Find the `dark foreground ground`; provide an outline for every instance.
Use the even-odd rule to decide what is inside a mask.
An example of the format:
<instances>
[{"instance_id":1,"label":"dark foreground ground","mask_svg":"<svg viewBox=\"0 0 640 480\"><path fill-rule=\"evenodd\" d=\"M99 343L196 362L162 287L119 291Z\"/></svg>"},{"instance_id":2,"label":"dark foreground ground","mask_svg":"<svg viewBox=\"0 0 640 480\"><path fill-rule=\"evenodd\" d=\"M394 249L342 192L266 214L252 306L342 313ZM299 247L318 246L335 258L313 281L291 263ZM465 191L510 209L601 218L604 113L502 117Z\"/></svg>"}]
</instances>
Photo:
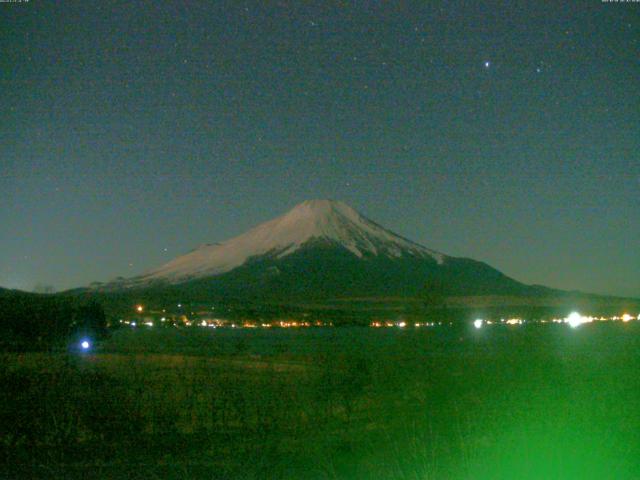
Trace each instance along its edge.
<instances>
[{"instance_id":1,"label":"dark foreground ground","mask_svg":"<svg viewBox=\"0 0 640 480\"><path fill-rule=\"evenodd\" d=\"M584 325L574 330L565 325L489 327L476 331L446 327L431 330L350 328L283 330L120 330L94 354L5 354L0 360L0 478L233 479L640 479L640 323Z\"/></svg>"}]
</instances>

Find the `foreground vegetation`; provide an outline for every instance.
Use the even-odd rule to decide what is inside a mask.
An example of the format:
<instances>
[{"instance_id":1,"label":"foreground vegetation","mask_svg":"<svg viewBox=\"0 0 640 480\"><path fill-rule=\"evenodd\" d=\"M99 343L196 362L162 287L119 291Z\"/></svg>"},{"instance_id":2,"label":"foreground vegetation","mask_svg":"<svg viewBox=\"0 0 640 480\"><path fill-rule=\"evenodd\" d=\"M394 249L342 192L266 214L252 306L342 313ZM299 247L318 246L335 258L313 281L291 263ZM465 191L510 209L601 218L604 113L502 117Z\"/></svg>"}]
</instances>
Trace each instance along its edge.
<instances>
[{"instance_id":1,"label":"foreground vegetation","mask_svg":"<svg viewBox=\"0 0 640 480\"><path fill-rule=\"evenodd\" d=\"M108 322L102 305L91 298L75 296L30 293L21 291L0 289L0 351L43 351L66 345L88 334L92 338L101 338L106 336Z\"/></svg>"},{"instance_id":2,"label":"foreground vegetation","mask_svg":"<svg viewBox=\"0 0 640 480\"><path fill-rule=\"evenodd\" d=\"M598 324L571 330L565 325L487 328L480 331L446 328L433 330L315 329L292 331L129 330L117 332L98 352L84 355L29 353L5 354L0 363L0 478L132 478L453 479L541 478L572 479L637 478L640 471L640 343L637 324Z\"/></svg>"}]
</instances>

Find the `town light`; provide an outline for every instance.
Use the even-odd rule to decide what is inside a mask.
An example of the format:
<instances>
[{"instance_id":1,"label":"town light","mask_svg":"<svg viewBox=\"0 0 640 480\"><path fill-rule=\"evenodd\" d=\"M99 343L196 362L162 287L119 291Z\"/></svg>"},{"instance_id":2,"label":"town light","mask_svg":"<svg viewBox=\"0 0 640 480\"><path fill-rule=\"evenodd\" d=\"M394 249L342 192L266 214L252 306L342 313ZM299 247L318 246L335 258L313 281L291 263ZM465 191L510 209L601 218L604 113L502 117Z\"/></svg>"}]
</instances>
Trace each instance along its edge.
<instances>
[{"instance_id":1,"label":"town light","mask_svg":"<svg viewBox=\"0 0 640 480\"><path fill-rule=\"evenodd\" d=\"M473 324L476 329L480 329L483 325L483 320L481 319L478 319L474 320Z\"/></svg>"},{"instance_id":2,"label":"town light","mask_svg":"<svg viewBox=\"0 0 640 480\"><path fill-rule=\"evenodd\" d=\"M575 328L579 326L587 321L585 317L581 316L578 312L573 312L566 318L566 322L573 328Z\"/></svg>"},{"instance_id":3,"label":"town light","mask_svg":"<svg viewBox=\"0 0 640 480\"><path fill-rule=\"evenodd\" d=\"M136 311L139 313L143 312L144 308L142 305L137 305L136 307Z\"/></svg>"}]
</instances>

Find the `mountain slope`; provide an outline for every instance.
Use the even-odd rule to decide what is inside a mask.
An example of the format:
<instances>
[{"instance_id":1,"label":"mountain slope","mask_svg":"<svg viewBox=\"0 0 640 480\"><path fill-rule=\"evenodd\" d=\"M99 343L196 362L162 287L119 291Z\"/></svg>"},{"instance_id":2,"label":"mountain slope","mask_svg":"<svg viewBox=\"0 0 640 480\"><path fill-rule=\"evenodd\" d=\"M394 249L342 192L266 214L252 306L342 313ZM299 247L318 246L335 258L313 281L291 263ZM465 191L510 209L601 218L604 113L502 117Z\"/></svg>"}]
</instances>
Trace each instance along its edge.
<instances>
[{"instance_id":1,"label":"mountain slope","mask_svg":"<svg viewBox=\"0 0 640 480\"><path fill-rule=\"evenodd\" d=\"M283 258L265 256L253 258L242 266L224 274L166 286L165 293L175 293L175 298L203 299L212 297L241 299L248 298L259 300L318 300L330 298L377 297L415 297L425 295L429 289L440 295L485 295L498 293L504 295L528 295L540 290L536 287L530 287L513 280L487 265L473 260L446 257L441 264L426 258L370 256L361 259L339 245L328 241L317 240L308 243L302 248Z\"/></svg>"}]
</instances>

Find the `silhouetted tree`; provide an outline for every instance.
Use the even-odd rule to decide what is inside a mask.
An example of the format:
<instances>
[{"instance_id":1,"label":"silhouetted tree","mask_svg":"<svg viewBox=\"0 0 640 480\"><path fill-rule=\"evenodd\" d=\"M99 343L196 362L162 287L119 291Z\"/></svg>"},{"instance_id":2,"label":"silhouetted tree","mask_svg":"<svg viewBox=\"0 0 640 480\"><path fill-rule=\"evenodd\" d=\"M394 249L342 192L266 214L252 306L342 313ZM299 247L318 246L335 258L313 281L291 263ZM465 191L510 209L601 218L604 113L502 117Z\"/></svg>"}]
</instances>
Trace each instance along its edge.
<instances>
[{"instance_id":1,"label":"silhouetted tree","mask_svg":"<svg viewBox=\"0 0 640 480\"><path fill-rule=\"evenodd\" d=\"M77 310L75 322L75 329L80 332L87 333L98 336L101 336L105 334L107 325L106 316L103 307L93 299L86 304L80 306Z\"/></svg>"}]
</instances>

